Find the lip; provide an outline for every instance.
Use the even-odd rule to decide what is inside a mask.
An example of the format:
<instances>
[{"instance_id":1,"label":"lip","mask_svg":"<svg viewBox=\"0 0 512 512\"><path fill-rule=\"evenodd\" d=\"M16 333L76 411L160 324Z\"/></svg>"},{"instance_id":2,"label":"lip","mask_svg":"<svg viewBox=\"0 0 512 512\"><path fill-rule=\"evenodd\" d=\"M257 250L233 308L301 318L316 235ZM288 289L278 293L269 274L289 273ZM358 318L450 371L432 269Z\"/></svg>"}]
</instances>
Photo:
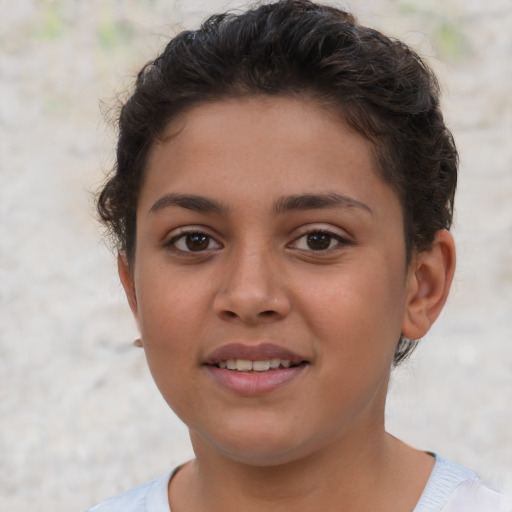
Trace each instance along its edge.
<instances>
[{"instance_id":1,"label":"lip","mask_svg":"<svg viewBox=\"0 0 512 512\"><path fill-rule=\"evenodd\" d=\"M213 378L219 384L224 388L239 395L254 396L270 393L300 376L309 366L307 363L285 369L278 369L265 372L257 372L249 373L233 371L219 368L215 366L206 366L204 367Z\"/></svg>"},{"instance_id":2,"label":"lip","mask_svg":"<svg viewBox=\"0 0 512 512\"><path fill-rule=\"evenodd\" d=\"M212 376L216 383L225 389L240 395L249 396L255 396L269 393L294 380L305 372L309 366L309 360L290 350L271 343L260 343L256 345L250 345L243 343L230 343L214 350L206 357L203 368ZM242 372L219 368L216 364L231 359L244 359L253 361L275 359L289 360L294 365L289 368L280 368L263 372Z\"/></svg>"},{"instance_id":3,"label":"lip","mask_svg":"<svg viewBox=\"0 0 512 512\"><path fill-rule=\"evenodd\" d=\"M298 364L308 359L290 350L272 343L260 343L256 345L252 345L244 343L231 343L222 346L215 349L205 357L204 364L209 365L214 365L229 359L242 359L254 361L272 359L277 358L285 360L289 360L294 364Z\"/></svg>"}]
</instances>

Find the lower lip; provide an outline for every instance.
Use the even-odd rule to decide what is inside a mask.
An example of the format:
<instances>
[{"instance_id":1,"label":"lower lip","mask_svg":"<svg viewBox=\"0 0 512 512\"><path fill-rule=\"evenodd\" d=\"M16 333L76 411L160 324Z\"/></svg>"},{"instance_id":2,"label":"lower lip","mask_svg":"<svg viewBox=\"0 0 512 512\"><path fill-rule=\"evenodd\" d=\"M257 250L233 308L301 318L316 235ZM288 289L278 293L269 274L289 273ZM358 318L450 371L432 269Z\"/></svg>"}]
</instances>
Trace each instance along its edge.
<instances>
[{"instance_id":1,"label":"lower lip","mask_svg":"<svg viewBox=\"0 0 512 512\"><path fill-rule=\"evenodd\" d=\"M233 371L212 366L204 366L208 371L221 386L236 393L248 396L254 396L270 392L288 383L298 377L306 368L307 364L303 364L289 368L273 370L265 372L255 372L249 373Z\"/></svg>"}]
</instances>

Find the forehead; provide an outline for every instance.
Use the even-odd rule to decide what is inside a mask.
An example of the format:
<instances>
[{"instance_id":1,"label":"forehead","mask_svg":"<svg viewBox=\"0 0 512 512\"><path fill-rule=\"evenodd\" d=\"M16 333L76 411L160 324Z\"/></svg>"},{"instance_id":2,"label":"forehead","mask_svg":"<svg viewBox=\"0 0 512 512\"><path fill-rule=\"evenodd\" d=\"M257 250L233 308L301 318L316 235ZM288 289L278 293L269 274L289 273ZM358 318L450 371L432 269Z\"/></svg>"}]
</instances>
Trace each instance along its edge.
<instances>
[{"instance_id":1,"label":"forehead","mask_svg":"<svg viewBox=\"0 0 512 512\"><path fill-rule=\"evenodd\" d=\"M270 197L298 194L331 192L333 188L340 193L352 195L355 199L369 201L372 196L392 193L391 188L381 178L376 166L373 145L348 125L339 115L311 100L286 97L255 97L240 99L232 99L199 105L183 114L168 125L160 141L154 144L148 156L145 185L142 190L141 201L161 191L183 193L217 193L227 200L237 200L242 194L249 201L257 199L261 201L262 195Z\"/></svg>"}]
</instances>

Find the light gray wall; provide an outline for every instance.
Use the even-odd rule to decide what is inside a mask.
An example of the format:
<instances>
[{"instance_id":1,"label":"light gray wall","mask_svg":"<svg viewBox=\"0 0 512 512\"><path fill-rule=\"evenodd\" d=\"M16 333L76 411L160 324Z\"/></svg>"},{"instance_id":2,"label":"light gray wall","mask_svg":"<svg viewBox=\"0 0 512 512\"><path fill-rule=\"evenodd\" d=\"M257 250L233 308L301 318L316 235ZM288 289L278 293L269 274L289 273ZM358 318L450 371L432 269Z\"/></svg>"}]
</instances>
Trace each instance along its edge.
<instances>
[{"instance_id":1,"label":"light gray wall","mask_svg":"<svg viewBox=\"0 0 512 512\"><path fill-rule=\"evenodd\" d=\"M222 9L228 2L189 0L174 4L165 0L69 1L17 1L1 2L0 53L0 510L53 512L78 511L99 500L159 474L191 456L186 430L168 409L151 381L141 352L130 344L137 334L116 277L114 258L100 241L90 193L102 181L102 170L111 166L115 135L102 118L99 101L125 89L140 66L163 46L178 23L192 27L207 13ZM460 148L462 160L455 232L459 253L459 264L452 296L441 319L408 366L394 373L388 408L388 428L399 437L472 467L499 485L512 490L512 32L512 5L510 0L435 1L405 0L348 1L348 5L366 22L407 41L429 57L442 79L445 111Z\"/></svg>"}]
</instances>

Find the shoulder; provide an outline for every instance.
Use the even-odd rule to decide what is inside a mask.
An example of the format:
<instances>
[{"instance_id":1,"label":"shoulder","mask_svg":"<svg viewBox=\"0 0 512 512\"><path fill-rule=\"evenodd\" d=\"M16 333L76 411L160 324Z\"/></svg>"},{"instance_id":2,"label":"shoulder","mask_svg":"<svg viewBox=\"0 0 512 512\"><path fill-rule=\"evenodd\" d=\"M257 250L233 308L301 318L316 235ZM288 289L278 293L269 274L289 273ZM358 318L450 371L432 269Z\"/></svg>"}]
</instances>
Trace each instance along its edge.
<instances>
[{"instance_id":1,"label":"shoulder","mask_svg":"<svg viewBox=\"0 0 512 512\"><path fill-rule=\"evenodd\" d=\"M117 496L106 500L92 507L84 512L170 512L167 493L168 483L175 470L165 474L158 478L138 486Z\"/></svg>"},{"instance_id":2,"label":"shoulder","mask_svg":"<svg viewBox=\"0 0 512 512\"><path fill-rule=\"evenodd\" d=\"M512 503L507 497L488 486L472 471L460 465L436 456L436 463L419 502L413 512L512 512Z\"/></svg>"},{"instance_id":3,"label":"shoulder","mask_svg":"<svg viewBox=\"0 0 512 512\"><path fill-rule=\"evenodd\" d=\"M454 492L442 512L512 512L512 500L499 492L489 487L480 478L475 478L461 484Z\"/></svg>"}]
</instances>

